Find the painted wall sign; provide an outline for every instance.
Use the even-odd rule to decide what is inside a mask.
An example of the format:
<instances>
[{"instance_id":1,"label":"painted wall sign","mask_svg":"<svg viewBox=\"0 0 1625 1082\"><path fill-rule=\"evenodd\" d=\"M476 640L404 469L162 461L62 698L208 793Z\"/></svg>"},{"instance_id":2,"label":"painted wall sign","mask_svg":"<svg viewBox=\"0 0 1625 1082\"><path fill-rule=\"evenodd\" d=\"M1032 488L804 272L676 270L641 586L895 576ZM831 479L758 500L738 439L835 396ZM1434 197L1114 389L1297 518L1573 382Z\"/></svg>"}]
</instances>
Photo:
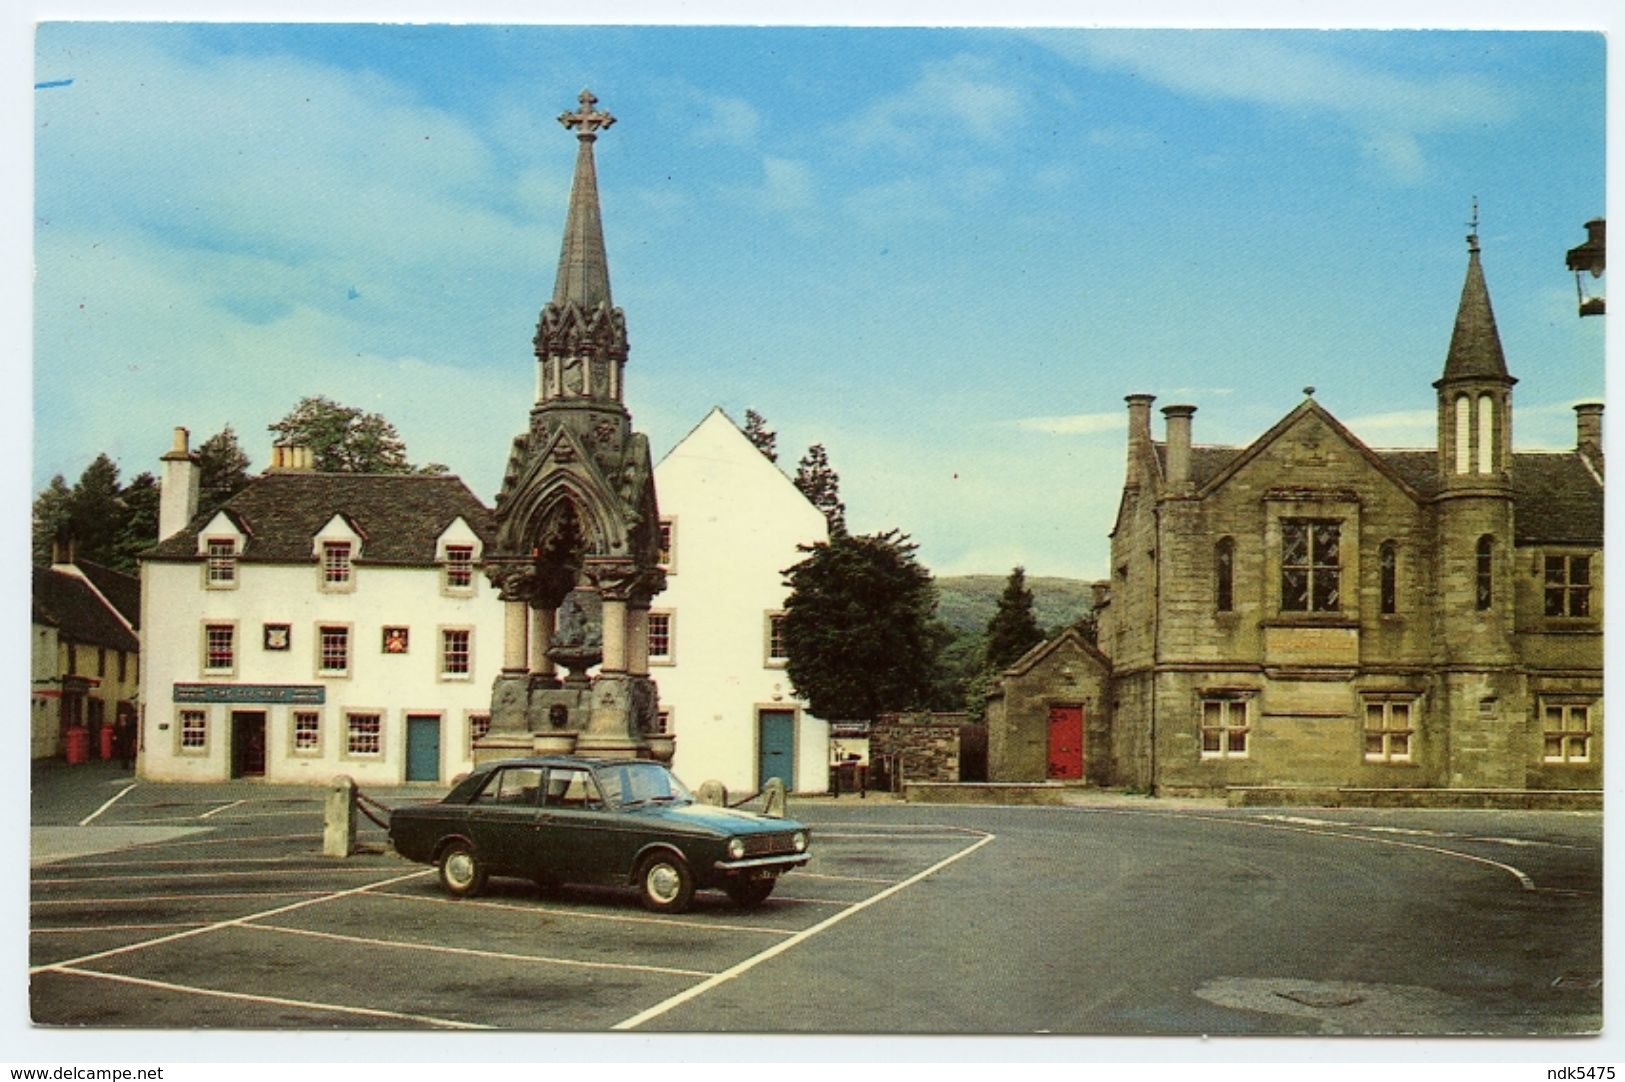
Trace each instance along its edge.
<instances>
[{"instance_id":1,"label":"painted wall sign","mask_svg":"<svg viewBox=\"0 0 1625 1082\"><path fill-rule=\"evenodd\" d=\"M288 685L175 683L173 701L177 703L248 703L271 704L320 705L325 702L325 687L318 685Z\"/></svg>"}]
</instances>

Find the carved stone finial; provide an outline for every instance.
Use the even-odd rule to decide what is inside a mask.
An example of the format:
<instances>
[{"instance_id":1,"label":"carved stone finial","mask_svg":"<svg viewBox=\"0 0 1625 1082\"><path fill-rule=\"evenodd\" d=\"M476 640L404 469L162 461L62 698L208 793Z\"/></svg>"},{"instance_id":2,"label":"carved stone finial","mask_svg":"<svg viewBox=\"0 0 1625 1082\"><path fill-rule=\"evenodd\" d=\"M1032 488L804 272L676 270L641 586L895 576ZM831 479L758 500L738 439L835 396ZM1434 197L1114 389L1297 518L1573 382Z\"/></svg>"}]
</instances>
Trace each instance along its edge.
<instances>
[{"instance_id":1,"label":"carved stone finial","mask_svg":"<svg viewBox=\"0 0 1625 1082\"><path fill-rule=\"evenodd\" d=\"M615 118L607 112L598 112L594 108L598 100L589 89L584 89L578 97L580 105L578 111L561 113L557 120L568 129L577 129L578 138L585 140L595 139L597 130L610 128L615 122Z\"/></svg>"},{"instance_id":2,"label":"carved stone finial","mask_svg":"<svg viewBox=\"0 0 1625 1082\"><path fill-rule=\"evenodd\" d=\"M1312 385L1303 387L1303 392L1306 397L1313 397L1313 396L1317 388Z\"/></svg>"}]
</instances>

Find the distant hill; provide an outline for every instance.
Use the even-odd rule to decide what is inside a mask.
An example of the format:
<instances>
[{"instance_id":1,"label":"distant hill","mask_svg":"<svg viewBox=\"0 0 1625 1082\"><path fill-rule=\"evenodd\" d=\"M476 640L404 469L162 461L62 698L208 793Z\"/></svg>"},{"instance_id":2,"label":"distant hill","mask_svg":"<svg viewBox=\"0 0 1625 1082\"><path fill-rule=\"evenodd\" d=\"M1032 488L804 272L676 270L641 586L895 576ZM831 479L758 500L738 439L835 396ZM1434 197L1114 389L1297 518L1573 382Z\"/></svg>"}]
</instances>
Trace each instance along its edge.
<instances>
[{"instance_id":1,"label":"distant hill","mask_svg":"<svg viewBox=\"0 0 1625 1082\"><path fill-rule=\"evenodd\" d=\"M938 617L958 633L982 633L996 609L1007 580L1006 574L937 577ZM1034 596L1035 614L1040 627L1047 631L1072 623L1090 610L1090 589L1088 581L1068 578L1027 576L1026 583Z\"/></svg>"}]
</instances>

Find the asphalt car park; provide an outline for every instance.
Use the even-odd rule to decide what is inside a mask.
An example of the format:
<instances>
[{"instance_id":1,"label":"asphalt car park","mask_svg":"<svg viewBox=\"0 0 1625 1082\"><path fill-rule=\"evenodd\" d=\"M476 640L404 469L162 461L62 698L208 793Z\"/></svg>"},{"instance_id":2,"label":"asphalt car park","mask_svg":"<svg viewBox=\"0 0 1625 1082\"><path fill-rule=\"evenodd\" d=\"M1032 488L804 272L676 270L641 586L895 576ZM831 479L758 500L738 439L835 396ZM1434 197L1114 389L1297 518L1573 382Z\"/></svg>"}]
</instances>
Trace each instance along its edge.
<instances>
[{"instance_id":1,"label":"asphalt car park","mask_svg":"<svg viewBox=\"0 0 1625 1082\"><path fill-rule=\"evenodd\" d=\"M43 1024L125 1026L520 1028L534 1030L608 1030L638 1026L910 885L931 869L975 849L987 839L983 832L953 827L835 823L816 826L812 862L786 875L777 892L757 908L741 909L720 892L702 891L681 917L646 913L631 889L566 886L542 890L527 880L493 877L478 898L453 899L439 886L434 869L409 863L387 850L382 829L366 823L359 854L342 860L321 857L322 792L248 787L212 794L197 787L136 785L80 829L105 834L118 847L35 865L31 894L30 995L33 1019ZM379 793L387 805L426 799L424 790Z\"/></svg>"}]
</instances>

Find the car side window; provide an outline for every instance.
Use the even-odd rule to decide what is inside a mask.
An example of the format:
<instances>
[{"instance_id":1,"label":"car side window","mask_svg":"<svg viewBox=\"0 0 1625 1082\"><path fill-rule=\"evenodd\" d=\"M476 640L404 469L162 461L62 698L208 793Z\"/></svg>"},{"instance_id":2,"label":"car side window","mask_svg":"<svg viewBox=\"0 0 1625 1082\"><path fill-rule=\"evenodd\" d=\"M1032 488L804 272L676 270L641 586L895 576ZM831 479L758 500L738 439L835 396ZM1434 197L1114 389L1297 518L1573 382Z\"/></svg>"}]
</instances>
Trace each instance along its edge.
<instances>
[{"instance_id":1,"label":"car side window","mask_svg":"<svg viewBox=\"0 0 1625 1082\"><path fill-rule=\"evenodd\" d=\"M589 771L578 769L554 769L549 772L545 804L549 807L581 809L600 806L601 799L596 785Z\"/></svg>"},{"instance_id":2,"label":"car side window","mask_svg":"<svg viewBox=\"0 0 1625 1082\"><path fill-rule=\"evenodd\" d=\"M496 771L473 803L484 805L532 806L536 804L541 784L541 769L537 767L514 767Z\"/></svg>"}]
</instances>

